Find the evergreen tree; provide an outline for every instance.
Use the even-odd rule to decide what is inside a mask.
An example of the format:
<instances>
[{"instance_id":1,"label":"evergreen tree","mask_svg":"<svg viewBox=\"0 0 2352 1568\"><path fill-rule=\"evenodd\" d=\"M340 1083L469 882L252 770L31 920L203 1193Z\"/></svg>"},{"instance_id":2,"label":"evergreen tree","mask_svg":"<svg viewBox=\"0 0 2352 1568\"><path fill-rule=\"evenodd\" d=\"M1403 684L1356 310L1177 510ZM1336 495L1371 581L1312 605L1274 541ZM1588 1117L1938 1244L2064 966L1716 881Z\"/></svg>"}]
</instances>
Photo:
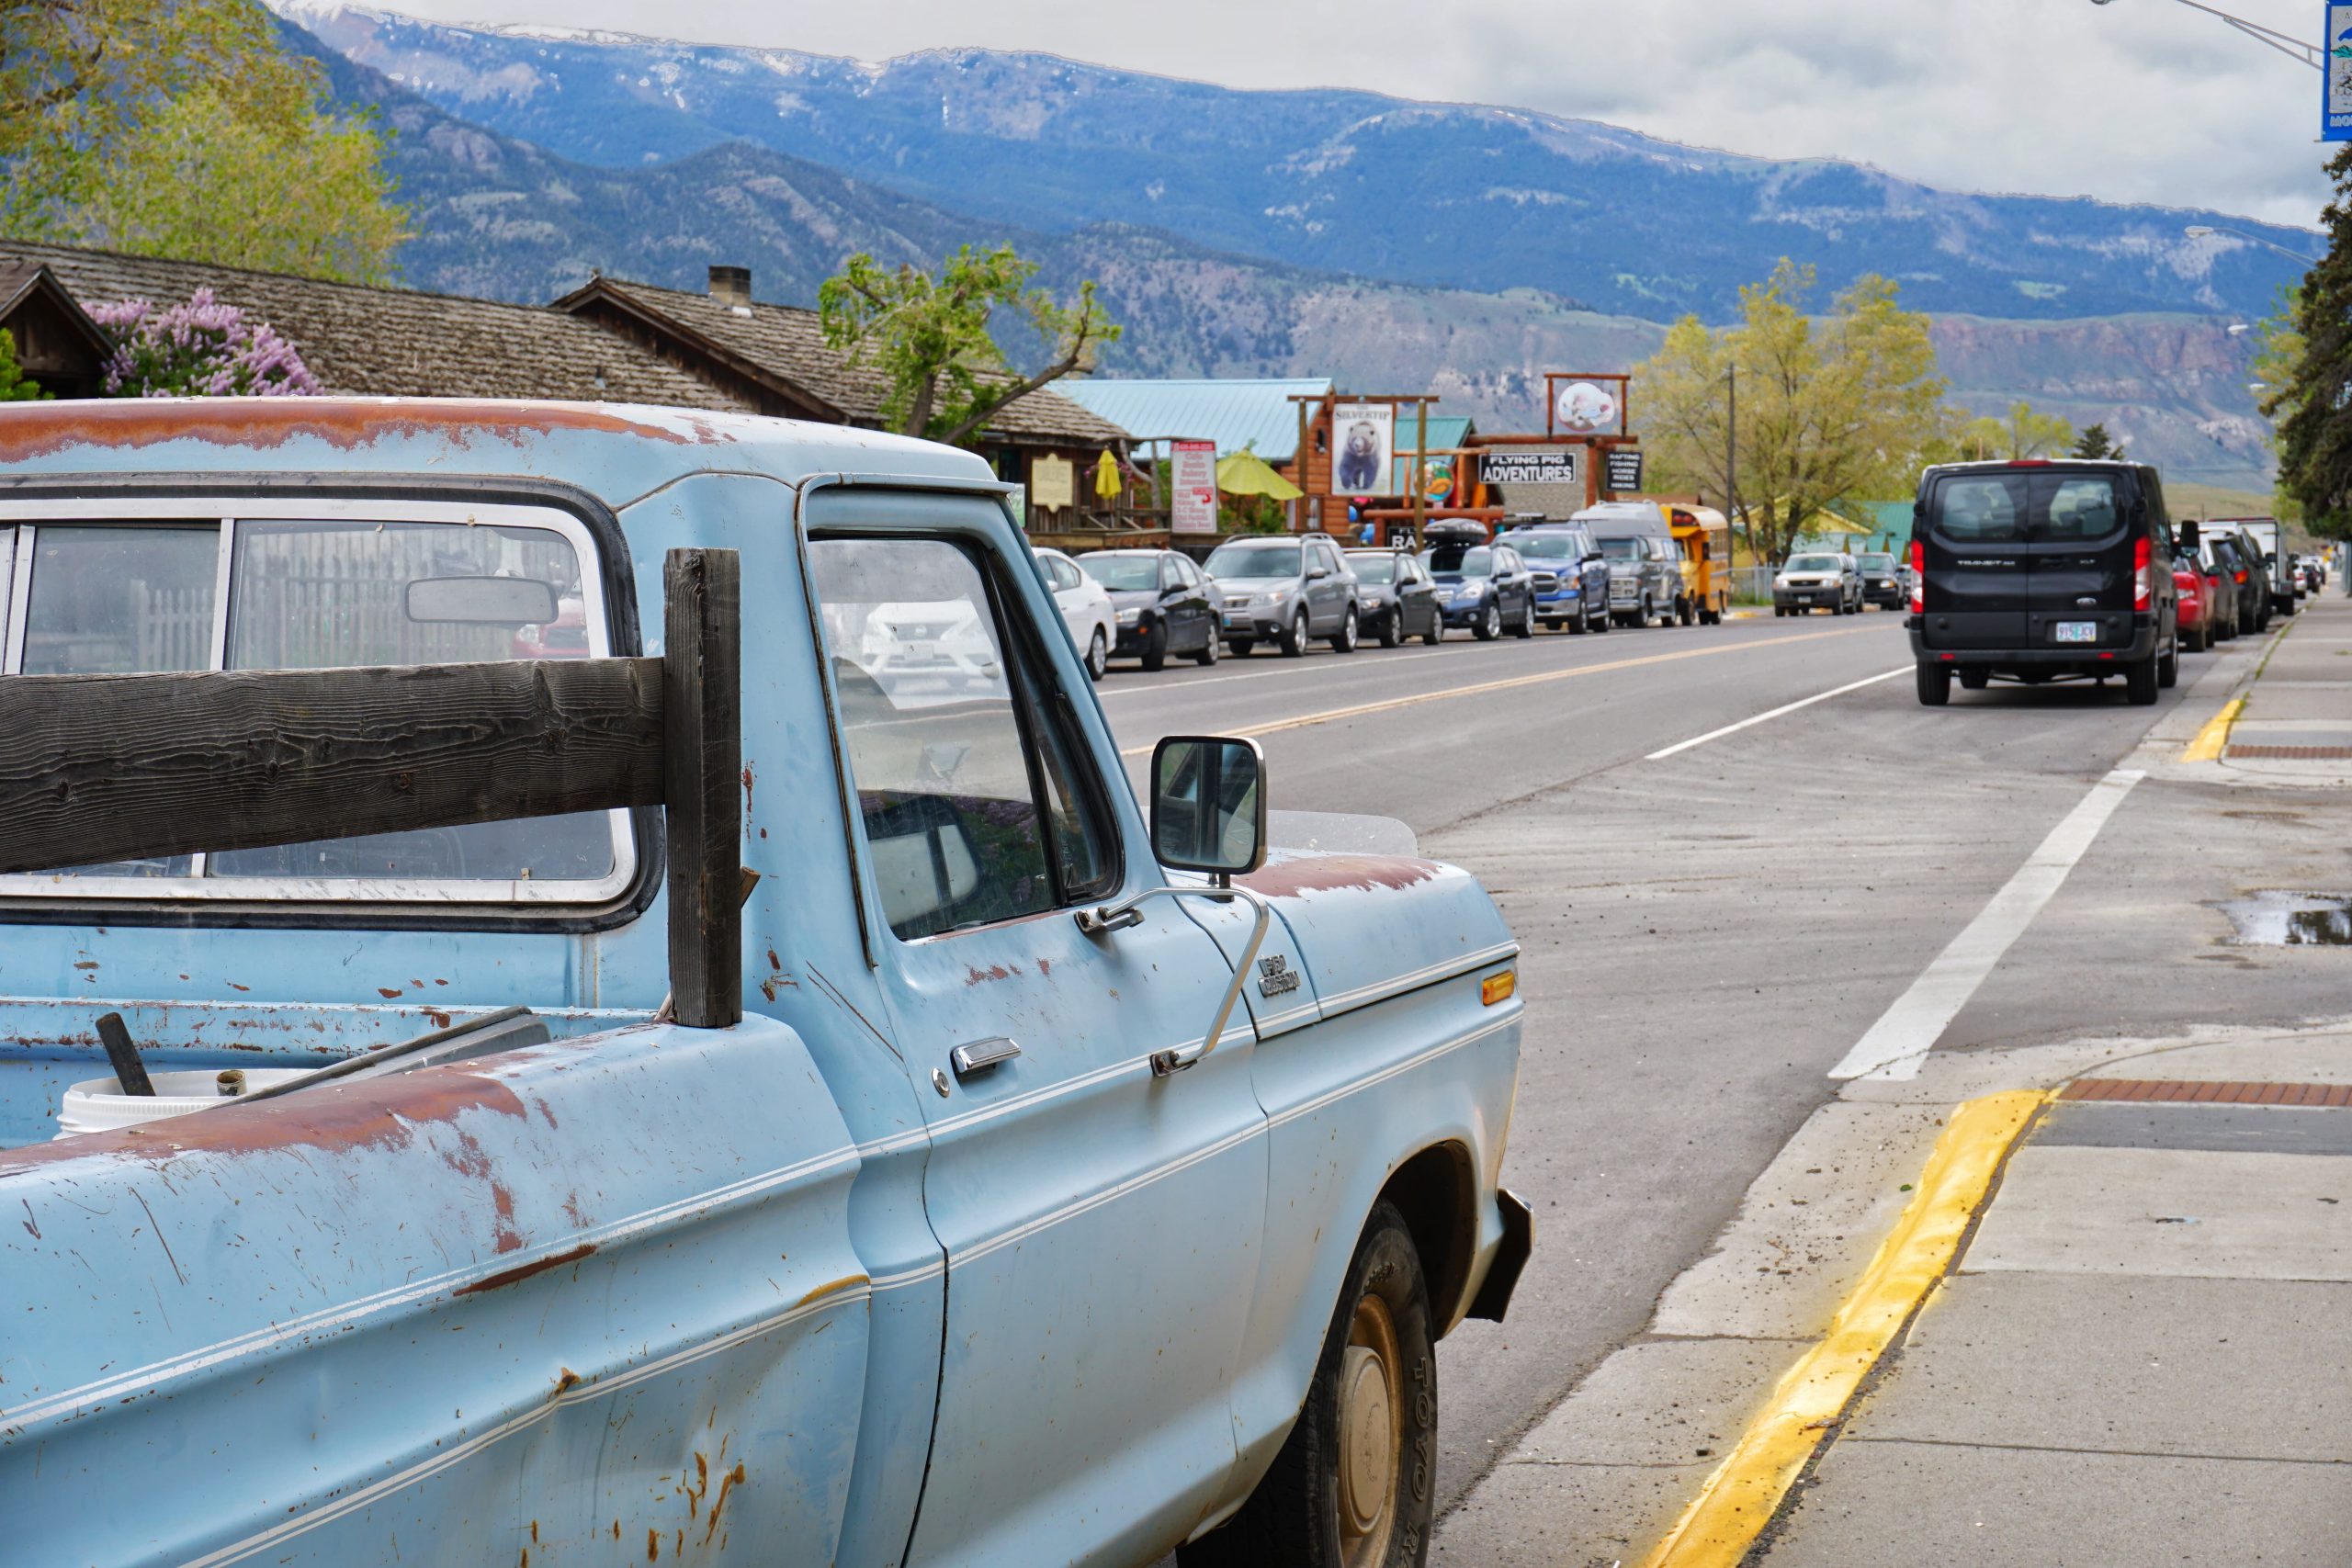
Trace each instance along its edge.
<instances>
[{"instance_id":1,"label":"evergreen tree","mask_svg":"<svg viewBox=\"0 0 2352 1568\"><path fill-rule=\"evenodd\" d=\"M49 396L35 381L24 376L17 357L13 332L0 328L0 402L46 400Z\"/></svg>"},{"instance_id":2,"label":"evergreen tree","mask_svg":"<svg viewBox=\"0 0 2352 1568\"><path fill-rule=\"evenodd\" d=\"M2267 406L2285 413L2278 427L2281 490L2301 504L2309 528L2325 537L2352 537L2352 145L2338 151L2326 167L2335 183L2335 198L2322 215L2330 238L2327 254L2307 274L2296 299L2294 324L2305 348L2287 387Z\"/></svg>"},{"instance_id":3,"label":"evergreen tree","mask_svg":"<svg viewBox=\"0 0 2352 1568\"><path fill-rule=\"evenodd\" d=\"M2095 423L2079 433L2072 456L2079 458L2123 460L2125 457L2124 446L2114 441L2102 423Z\"/></svg>"}]
</instances>

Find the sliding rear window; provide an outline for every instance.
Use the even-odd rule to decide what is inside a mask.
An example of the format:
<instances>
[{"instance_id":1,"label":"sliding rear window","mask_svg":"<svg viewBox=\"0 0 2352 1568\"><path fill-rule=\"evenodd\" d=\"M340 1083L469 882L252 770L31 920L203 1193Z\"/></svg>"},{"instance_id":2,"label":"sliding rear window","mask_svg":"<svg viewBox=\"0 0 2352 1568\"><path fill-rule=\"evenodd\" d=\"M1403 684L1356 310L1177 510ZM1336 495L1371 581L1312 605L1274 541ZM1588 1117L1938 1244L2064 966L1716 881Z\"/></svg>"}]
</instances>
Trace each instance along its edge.
<instances>
[{"instance_id":1,"label":"sliding rear window","mask_svg":"<svg viewBox=\"0 0 2352 1568\"><path fill-rule=\"evenodd\" d=\"M530 506L393 505L312 502L223 508L224 515L46 514L31 504L0 514L0 676L308 669L601 657L612 651L594 540L576 518ZM499 904L601 903L627 889L637 862L628 813L615 810L334 840L276 848L163 857L0 877L0 896L25 897Z\"/></svg>"}]
</instances>

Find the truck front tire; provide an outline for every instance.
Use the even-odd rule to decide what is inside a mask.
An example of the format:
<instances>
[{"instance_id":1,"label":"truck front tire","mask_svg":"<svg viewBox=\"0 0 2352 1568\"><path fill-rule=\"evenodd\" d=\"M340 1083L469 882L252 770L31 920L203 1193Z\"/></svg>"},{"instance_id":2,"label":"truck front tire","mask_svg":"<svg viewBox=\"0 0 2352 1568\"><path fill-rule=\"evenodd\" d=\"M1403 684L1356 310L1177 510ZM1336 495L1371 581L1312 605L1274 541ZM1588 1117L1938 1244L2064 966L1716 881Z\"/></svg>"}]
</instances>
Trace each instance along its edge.
<instances>
[{"instance_id":1,"label":"truck front tire","mask_svg":"<svg viewBox=\"0 0 2352 1568\"><path fill-rule=\"evenodd\" d=\"M1180 1568L1419 1568L1425 1562L1433 1504L1433 1471L1438 1403L1432 1322L1421 1265L1406 1222L1385 1201L1375 1207L1355 1251L1306 1401L1291 1434L1250 1498L1227 1524L1178 1551Z\"/></svg>"}]
</instances>

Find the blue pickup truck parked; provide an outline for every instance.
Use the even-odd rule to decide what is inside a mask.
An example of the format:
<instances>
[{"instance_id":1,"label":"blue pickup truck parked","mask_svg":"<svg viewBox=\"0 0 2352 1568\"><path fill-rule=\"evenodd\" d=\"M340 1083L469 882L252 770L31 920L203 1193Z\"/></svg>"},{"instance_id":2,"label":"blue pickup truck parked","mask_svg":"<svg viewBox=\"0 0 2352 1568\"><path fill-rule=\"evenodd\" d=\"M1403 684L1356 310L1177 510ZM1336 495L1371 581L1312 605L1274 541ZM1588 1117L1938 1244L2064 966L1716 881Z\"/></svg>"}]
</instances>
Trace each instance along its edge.
<instances>
[{"instance_id":1,"label":"blue pickup truck parked","mask_svg":"<svg viewBox=\"0 0 2352 1568\"><path fill-rule=\"evenodd\" d=\"M1266 852L1263 761L1246 740L1164 740L1138 803L1081 663L979 457L854 429L616 406L292 400L18 404L0 412L0 1509L12 1563L1109 1563L1419 1564L1431 1512L1435 1340L1469 1315L1501 1316L1530 1245L1527 1211L1497 1184L1519 1070L1513 939L1475 878L1425 859Z\"/></svg>"}]
</instances>

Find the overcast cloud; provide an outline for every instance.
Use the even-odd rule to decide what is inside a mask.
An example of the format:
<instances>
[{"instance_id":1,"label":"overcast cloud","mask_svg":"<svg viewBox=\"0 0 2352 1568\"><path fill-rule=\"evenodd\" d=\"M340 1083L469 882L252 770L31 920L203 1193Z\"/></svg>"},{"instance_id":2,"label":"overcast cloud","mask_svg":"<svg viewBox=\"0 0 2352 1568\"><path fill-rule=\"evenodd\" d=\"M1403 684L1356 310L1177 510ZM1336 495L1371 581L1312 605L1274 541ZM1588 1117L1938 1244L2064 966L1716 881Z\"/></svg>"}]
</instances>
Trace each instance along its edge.
<instances>
[{"instance_id":1,"label":"overcast cloud","mask_svg":"<svg viewBox=\"0 0 2352 1568\"><path fill-rule=\"evenodd\" d=\"M1050 51L1092 62L1256 88L1340 85L1408 96L1509 105L1605 120L1674 140L1759 155L1850 158L1944 187L2207 207L2281 222L2313 224L2326 198L2316 73L2171 0L909 0L771 6L707 0L396 0L385 7L441 19L605 28L704 41L788 48L871 60L950 45ZM2224 0L2225 7L2285 32L2317 37L2319 0Z\"/></svg>"}]
</instances>

